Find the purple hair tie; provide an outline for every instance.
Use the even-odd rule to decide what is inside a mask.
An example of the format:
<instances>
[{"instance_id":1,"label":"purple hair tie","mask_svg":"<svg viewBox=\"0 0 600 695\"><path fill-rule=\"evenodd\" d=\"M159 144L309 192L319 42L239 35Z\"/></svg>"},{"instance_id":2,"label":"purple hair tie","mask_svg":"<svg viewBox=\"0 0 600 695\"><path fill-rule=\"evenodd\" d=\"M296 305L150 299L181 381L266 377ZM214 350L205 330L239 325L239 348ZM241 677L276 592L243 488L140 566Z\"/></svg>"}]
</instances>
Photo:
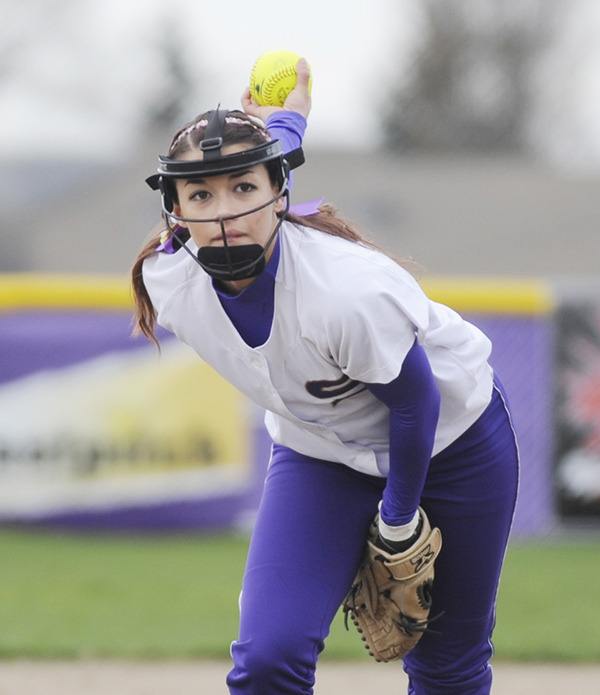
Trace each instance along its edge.
<instances>
[{"instance_id":1,"label":"purple hair tie","mask_svg":"<svg viewBox=\"0 0 600 695\"><path fill-rule=\"evenodd\" d=\"M289 211L293 214L301 216L309 216L317 214L319 211L319 206L324 202L324 198L320 198L306 202L295 204L289 207Z\"/></svg>"},{"instance_id":2,"label":"purple hair tie","mask_svg":"<svg viewBox=\"0 0 600 695\"><path fill-rule=\"evenodd\" d=\"M176 224L173 231L165 230L161 233L160 240L160 244L154 249L158 252L163 252L169 254L173 254L182 246L179 242L176 248L174 245L175 238L182 233L187 234L189 239L189 232L184 228ZM187 239L182 238L184 243Z\"/></svg>"}]
</instances>

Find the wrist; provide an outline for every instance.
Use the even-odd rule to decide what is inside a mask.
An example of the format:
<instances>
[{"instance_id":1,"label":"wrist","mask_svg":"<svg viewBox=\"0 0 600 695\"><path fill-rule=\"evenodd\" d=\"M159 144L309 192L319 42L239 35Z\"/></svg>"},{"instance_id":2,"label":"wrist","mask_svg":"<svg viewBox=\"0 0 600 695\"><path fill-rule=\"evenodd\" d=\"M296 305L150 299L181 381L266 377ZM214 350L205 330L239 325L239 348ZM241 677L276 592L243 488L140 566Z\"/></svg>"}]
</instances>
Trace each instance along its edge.
<instances>
[{"instance_id":1,"label":"wrist","mask_svg":"<svg viewBox=\"0 0 600 695\"><path fill-rule=\"evenodd\" d=\"M393 542L402 542L411 538L415 533L419 524L420 518L419 508L417 509L413 517L408 523L400 525L392 525L388 524L384 521L381 513L382 501L379 501L379 513L378 526L379 534L386 540Z\"/></svg>"},{"instance_id":2,"label":"wrist","mask_svg":"<svg viewBox=\"0 0 600 695\"><path fill-rule=\"evenodd\" d=\"M267 125L272 121L280 119L290 122L290 121L302 126L305 130L307 123L307 117L299 111L290 109L284 107L280 107L270 112L265 121Z\"/></svg>"},{"instance_id":3,"label":"wrist","mask_svg":"<svg viewBox=\"0 0 600 695\"><path fill-rule=\"evenodd\" d=\"M390 535L396 536L408 533L408 529L412 526L412 522L401 527L393 527L383 523L384 529L380 527L376 544L381 548L389 553L394 555L408 551L420 537L423 526L423 518L417 509L416 520L416 525L411 535L401 540L394 540L389 538ZM399 534L398 529L402 529Z\"/></svg>"}]
</instances>

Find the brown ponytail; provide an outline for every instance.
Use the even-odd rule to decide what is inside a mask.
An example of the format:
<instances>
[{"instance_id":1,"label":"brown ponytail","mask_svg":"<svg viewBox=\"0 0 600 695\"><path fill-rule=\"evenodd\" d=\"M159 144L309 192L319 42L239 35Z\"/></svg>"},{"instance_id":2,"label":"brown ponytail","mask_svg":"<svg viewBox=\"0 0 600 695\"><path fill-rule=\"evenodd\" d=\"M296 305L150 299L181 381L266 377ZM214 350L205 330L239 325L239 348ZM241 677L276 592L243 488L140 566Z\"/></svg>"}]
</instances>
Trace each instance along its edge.
<instances>
[{"instance_id":1,"label":"brown ponytail","mask_svg":"<svg viewBox=\"0 0 600 695\"><path fill-rule=\"evenodd\" d=\"M355 225L341 217L334 206L329 203L324 203L319 206L319 213L303 216L288 213L285 219L293 223L309 227L330 235L339 237L368 247L386 255L399 265L415 276L422 267L410 258L398 258L390 254L366 237L362 235Z\"/></svg>"},{"instance_id":2,"label":"brown ponytail","mask_svg":"<svg viewBox=\"0 0 600 695\"><path fill-rule=\"evenodd\" d=\"M134 336L142 334L160 348L158 341L155 335L156 319L156 312L143 281L142 266L144 261L155 253L160 241L160 236L164 228L161 223L152 231L150 240L144 245L135 260L131 270L131 278L134 302L133 331Z\"/></svg>"},{"instance_id":3,"label":"brown ponytail","mask_svg":"<svg viewBox=\"0 0 600 695\"><path fill-rule=\"evenodd\" d=\"M312 228L330 235L340 237L354 242L363 244L372 248L376 248L372 242L360 234L353 224L341 218L338 214L334 206L328 203L322 203L318 209L318 213L304 216L298 215L288 212L285 219L293 223Z\"/></svg>"}]
</instances>

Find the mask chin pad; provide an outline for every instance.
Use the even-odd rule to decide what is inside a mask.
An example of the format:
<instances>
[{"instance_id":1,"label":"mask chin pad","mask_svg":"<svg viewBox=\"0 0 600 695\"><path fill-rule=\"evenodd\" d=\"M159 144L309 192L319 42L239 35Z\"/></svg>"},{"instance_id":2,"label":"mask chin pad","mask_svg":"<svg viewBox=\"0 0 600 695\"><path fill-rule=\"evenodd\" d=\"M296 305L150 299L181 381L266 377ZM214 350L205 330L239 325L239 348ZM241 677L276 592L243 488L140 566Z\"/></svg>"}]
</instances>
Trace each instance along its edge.
<instances>
[{"instance_id":1,"label":"mask chin pad","mask_svg":"<svg viewBox=\"0 0 600 695\"><path fill-rule=\"evenodd\" d=\"M208 246L200 247L197 252L197 258L204 269L215 279L228 280L238 280L258 276L265 267L264 248L258 244L245 244L227 247L219 246Z\"/></svg>"}]
</instances>

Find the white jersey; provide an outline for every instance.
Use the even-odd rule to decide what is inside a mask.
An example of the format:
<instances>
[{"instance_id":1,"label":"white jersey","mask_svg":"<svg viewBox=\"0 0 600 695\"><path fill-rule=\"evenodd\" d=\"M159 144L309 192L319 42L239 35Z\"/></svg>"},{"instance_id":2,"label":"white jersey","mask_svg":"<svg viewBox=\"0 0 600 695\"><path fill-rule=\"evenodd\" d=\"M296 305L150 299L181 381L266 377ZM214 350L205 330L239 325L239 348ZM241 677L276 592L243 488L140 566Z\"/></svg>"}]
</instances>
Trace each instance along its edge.
<instances>
[{"instance_id":1,"label":"white jersey","mask_svg":"<svg viewBox=\"0 0 600 695\"><path fill-rule=\"evenodd\" d=\"M429 300L413 277L395 262L377 250L285 221L280 230L280 256L275 283L274 315L270 335L264 344L253 349L244 342L222 307L209 277L184 250L171 255L160 253L144 260L143 277L160 325L177 335L225 378L266 411L265 423L272 440L309 456L338 462L365 473L384 477L389 471L389 409L365 388L364 383L388 383L398 375L404 359L416 339L424 349L442 398L433 451L434 456L460 436L481 414L491 400L493 373L487 361L491 351L490 339L448 307ZM187 244L195 252L197 248L191 239Z\"/></svg>"}]
</instances>

